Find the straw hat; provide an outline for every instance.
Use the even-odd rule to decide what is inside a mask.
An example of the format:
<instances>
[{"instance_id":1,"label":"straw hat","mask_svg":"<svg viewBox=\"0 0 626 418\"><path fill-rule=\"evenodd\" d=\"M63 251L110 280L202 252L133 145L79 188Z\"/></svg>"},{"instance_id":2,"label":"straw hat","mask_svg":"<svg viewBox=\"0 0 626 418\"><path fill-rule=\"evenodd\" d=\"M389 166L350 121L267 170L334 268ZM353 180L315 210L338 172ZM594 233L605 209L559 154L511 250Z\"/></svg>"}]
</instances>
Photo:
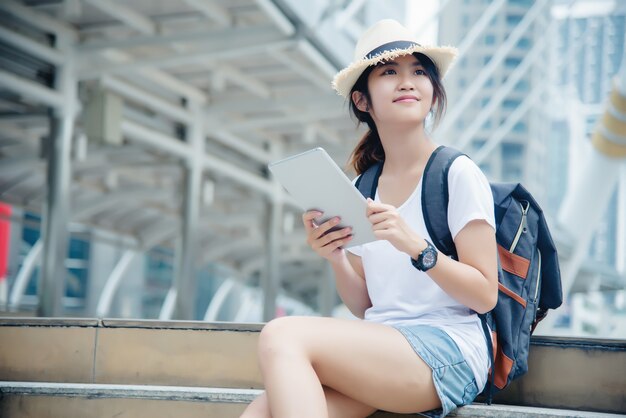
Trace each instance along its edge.
<instances>
[{"instance_id":1,"label":"straw hat","mask_svg":"<svg viewBox=\"0 0 626 418\"><path fill-rule=\"evenodd\" d=\"M352 88L365 69L382 61L395 59L400 56L412 54L416 52L426 55L435 63L439 71L440 78L442 79L453 62L457 54L457 49L449 46L423 46L416 42L409 30L393 19L385 19L376 23L363 34L356 45L353 63L336 74L332 82L333 88L341 95L347 98Z\"/></svg>"}]
</instances>

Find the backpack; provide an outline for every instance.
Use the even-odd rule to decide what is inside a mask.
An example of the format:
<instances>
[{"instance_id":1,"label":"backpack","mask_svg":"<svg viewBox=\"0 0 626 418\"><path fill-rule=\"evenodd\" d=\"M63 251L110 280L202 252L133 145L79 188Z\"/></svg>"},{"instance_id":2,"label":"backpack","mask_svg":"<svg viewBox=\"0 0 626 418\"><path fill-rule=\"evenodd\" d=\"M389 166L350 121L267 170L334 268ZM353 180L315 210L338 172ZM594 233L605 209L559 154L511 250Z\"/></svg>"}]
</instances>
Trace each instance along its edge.
<instances>
[{"instance_id":1,"label":"backpack","mask_svg":"<svg viewBox=\"0 0 626 418\"><path fill-rule=\"evenodd\" d=\"M494 309L480 316L492 363L488 381L483 393L490 404L493 393L504 389L511 381L527 372L530 337L538 323L546 316L548 309L555 309L562 304L562 292L557 252L542 211L530 193L520 184L490 183L493 194L498 254L498 300ZM464 154L453 148L441 146L433 152L424 170L422 182L422 208L425 224L434 244L440 252L457 260L457 254L447 222L448 192L448 172L455 159ZM379 162L369 167L357 180L355 185L364 196L374 198L383 163Z\"/></svg>"}]
</instances>

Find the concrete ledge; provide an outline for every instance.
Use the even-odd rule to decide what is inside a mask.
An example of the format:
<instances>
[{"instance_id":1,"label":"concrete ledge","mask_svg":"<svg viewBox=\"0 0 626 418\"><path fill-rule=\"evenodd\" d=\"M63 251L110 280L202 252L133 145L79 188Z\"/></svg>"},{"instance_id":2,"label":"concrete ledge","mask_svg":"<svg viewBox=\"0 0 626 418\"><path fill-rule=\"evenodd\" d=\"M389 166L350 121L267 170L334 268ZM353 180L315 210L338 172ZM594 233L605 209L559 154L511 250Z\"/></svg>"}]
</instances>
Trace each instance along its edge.
<instances>
[{"instance_id":1,"label":"concrete ledge","mask_svg":"<svg viewBox=\"0 0 626 418\"><path fill-rule=\"evenodd\" d=\"M96 400L114 399L142 399L148 401L157 400L175 402L197 402L225 404L247 404L263 392L261 390L247 389L212 388L133 385L84 384L35 382L0 382L0 393L2 397L0 401L0 411L5 398L20 397L22 404L26 404L35 397L56 398L80 398L88 402ZM614 418L623 415L606 414L593 412L501 405L472 404L455 411L448 416L496 418L494 417L521 418L535 417L542 418ZM381 411L371 415L371 418L381 418L418 417L414 414L397 414Z\"/></svg>"},{"instance_id":2,"label":"concrete ledge","mask_svg":"<svg viewBox=\"0 0 626 418\"><path fill-rule=\"evenodd\" d=\"M134 320L107 318L100 319L94 318L52 318L30 317L0 317L0 327L82 327L115 328L156 329L212 330L218 330L252 332L259 332L265 324L262 323L243 323L221 322L185 321Z\"/></svg>"},{"instance_id":3,"label":"concrete ledge","mask_svg":"<svg viewBox=\"0 0 626 418\"><path fill-rule=\"evenodd\" d=\"M215 402L224 403L249 403L263 392L261 390L249 389L187 387L175 386L129 385L98 384L31 382L0 382L0 393L4 395L10 394L17 395L30 395L95 398L128 398L162 400Z\"/></svg>"},{"instance_id":4,"label":"concrete ledge","mask_svg":"<svg viewBox=\"0 0 626 418\"><path fill-rule=\"evenodd\" d=\"M0 317L0 327L8 327L12 326L17 327L31 326L36 327L98 327L101 323L100 319L91 318L52 318L30 317Z\"/></svg>"},{"instance_id":5,"label":"concrete ledge","mask_svg":"<svg viewBox=\"0 0 626 418\"><path fill-rule=\"evenodd\" d=\"M125 320L107 319L43 318L0 318L0 341L8 342L0 345L0 380L52 382L70 382L110 384L168 385L208 387L262 388L260 372L257 367L256 346L259 332L264 324L245 324L222 322Z\"/></svg>"},{"instance_id":6,"label":"concrete ledge","mask_svg":"<svg viewBox=\"0 0 626 418\"><path fill-rule=\"evenodd\" d=\"M147 320L135 320L113 319L102 319L101 326L111 328L130 328L153 329L174 329L197 330L205 330L218 331L222 330L229 331L254 332L259 332L265 324L261 323L243 323L221 322L184 321L169 321Z\"/></svg>"}]
</instances>

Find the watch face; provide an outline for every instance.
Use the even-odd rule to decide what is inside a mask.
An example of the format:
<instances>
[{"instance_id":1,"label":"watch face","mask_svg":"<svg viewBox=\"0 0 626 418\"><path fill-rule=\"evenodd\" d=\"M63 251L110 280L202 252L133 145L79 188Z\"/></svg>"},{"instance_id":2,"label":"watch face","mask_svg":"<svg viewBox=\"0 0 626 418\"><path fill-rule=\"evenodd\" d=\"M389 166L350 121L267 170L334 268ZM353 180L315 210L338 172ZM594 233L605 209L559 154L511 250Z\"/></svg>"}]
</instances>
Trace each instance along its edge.
<instances>
[{"instance_id":1,"label":"watch face","mask_svg":"<svg viewBox=\"0 0 626 418\"><path fill-rule=\"evenodd\" d=\"M428 268L433 266L436 262L436 252L429 248L429 249L424 252L423 255L422 262L424 266Z\"/></svg>"}]
</instances>

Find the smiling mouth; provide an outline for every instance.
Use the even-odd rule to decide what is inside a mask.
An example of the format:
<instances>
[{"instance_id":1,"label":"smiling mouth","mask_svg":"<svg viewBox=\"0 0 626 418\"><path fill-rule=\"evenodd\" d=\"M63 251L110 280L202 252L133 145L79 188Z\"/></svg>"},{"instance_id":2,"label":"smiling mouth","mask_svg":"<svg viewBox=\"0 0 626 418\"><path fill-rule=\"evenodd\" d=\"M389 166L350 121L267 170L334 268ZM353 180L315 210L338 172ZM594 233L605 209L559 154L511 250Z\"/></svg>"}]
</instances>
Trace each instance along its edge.
<instances>
[{"instance_id":1,"label":"smiling mouth","mask_svg":"<svg viewBox=\"0 0 626 418\"><path fill-rule=\"evenodd\" d=\"M394 100L394 103L399 102L416 102L420 100L416 97L412 96L402 96Z\"/></svg>"}]
</instances>

